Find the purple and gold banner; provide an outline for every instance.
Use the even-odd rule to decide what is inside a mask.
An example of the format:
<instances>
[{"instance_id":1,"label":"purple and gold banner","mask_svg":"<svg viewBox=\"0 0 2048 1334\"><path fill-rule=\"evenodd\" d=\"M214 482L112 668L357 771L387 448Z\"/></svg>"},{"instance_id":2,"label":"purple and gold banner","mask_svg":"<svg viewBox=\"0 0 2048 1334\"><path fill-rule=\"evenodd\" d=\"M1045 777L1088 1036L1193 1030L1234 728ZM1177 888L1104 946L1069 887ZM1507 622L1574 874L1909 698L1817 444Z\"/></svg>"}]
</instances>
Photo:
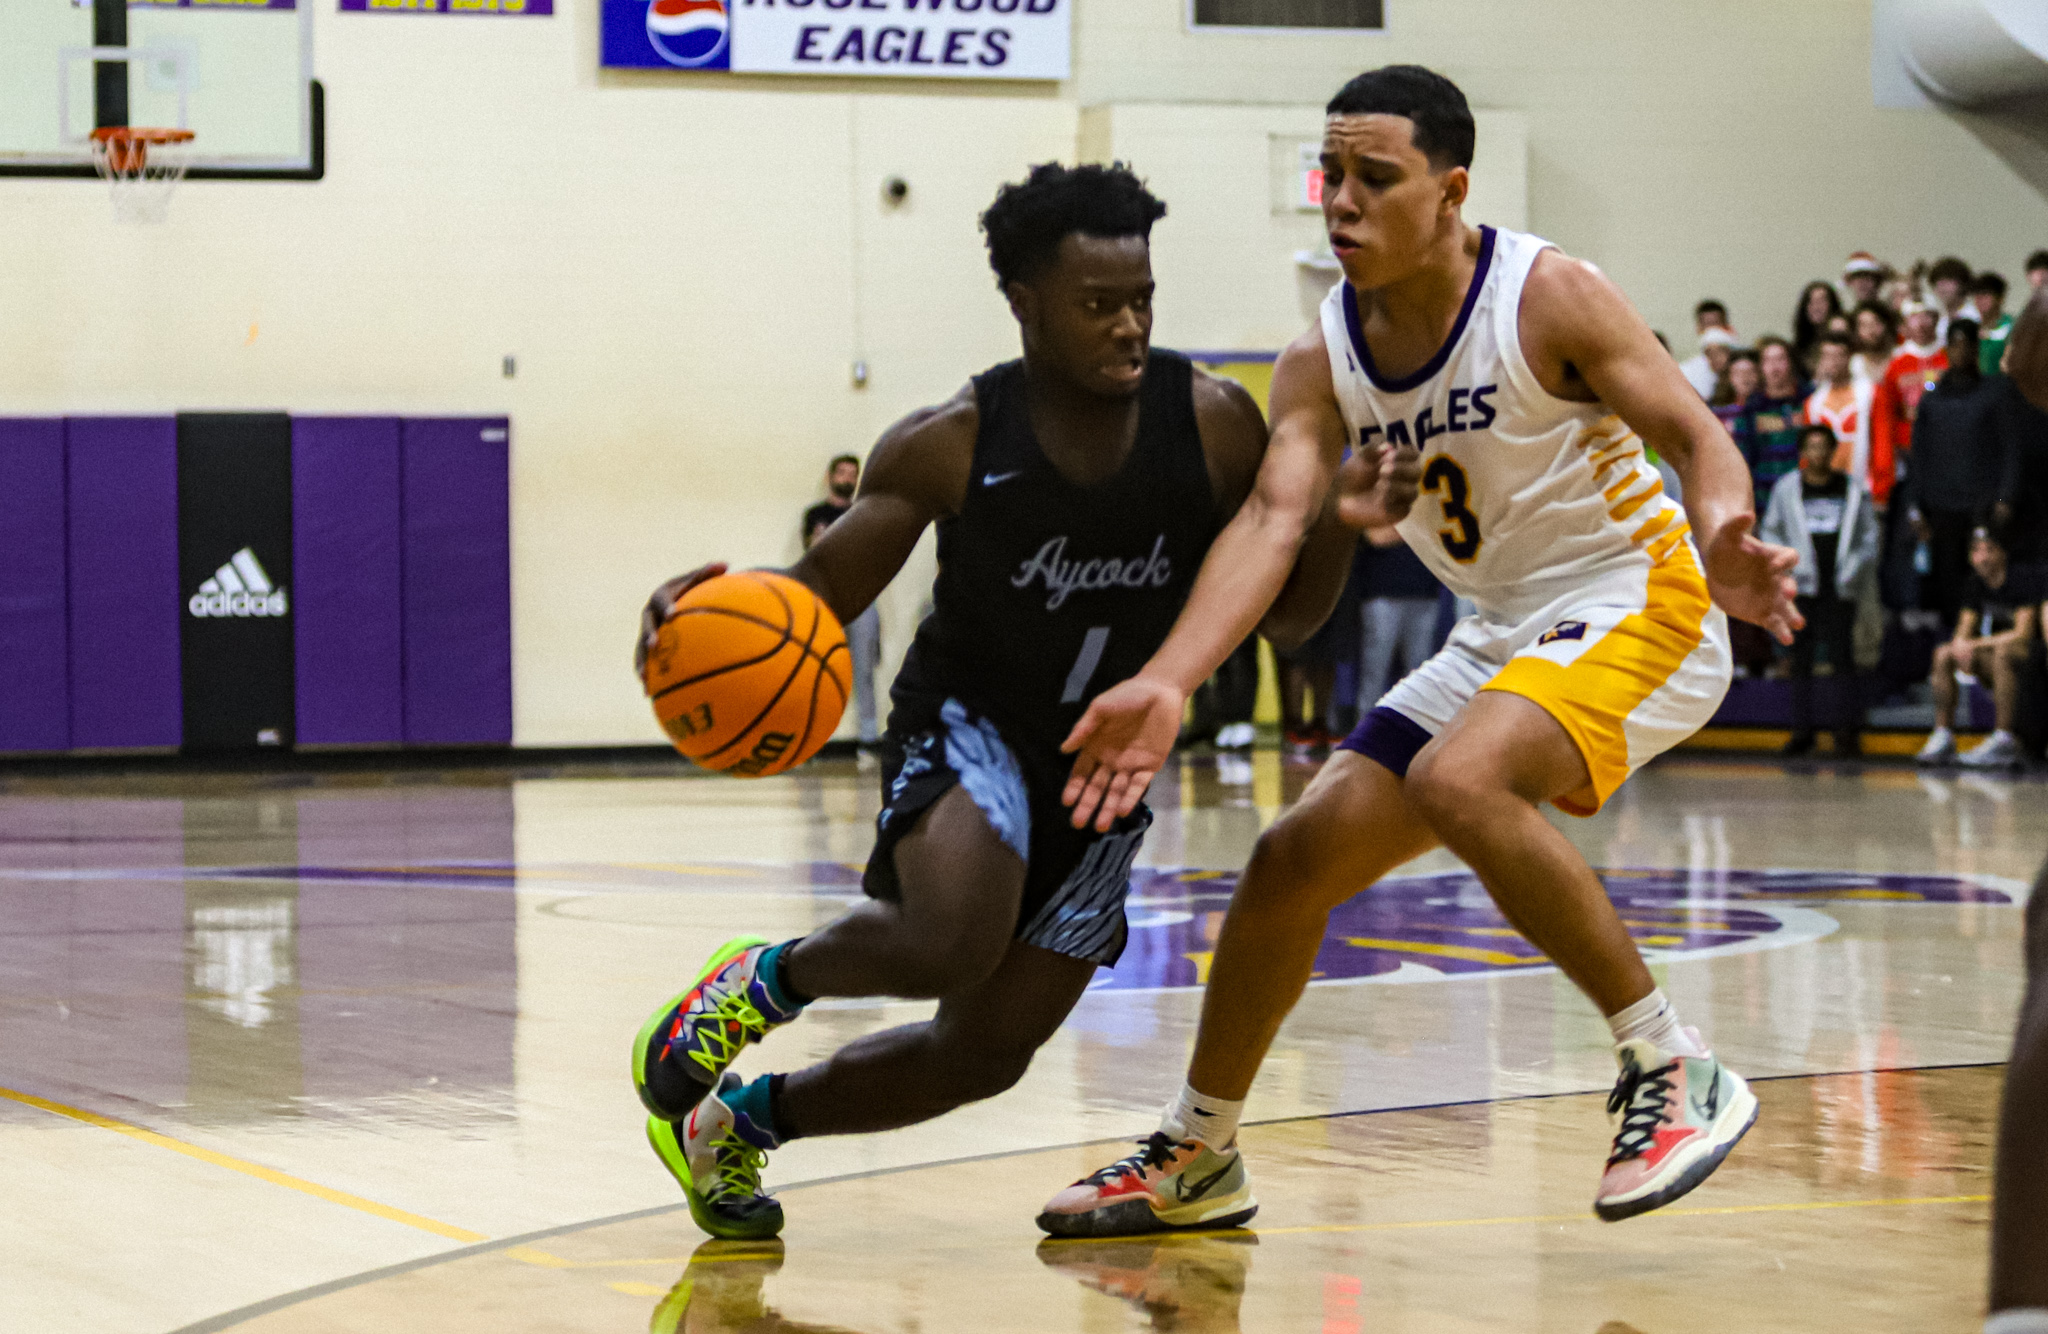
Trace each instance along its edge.
<instances>
[{"instance_id":1,"label":"purple and gold banner","mask_svg":"<svg viewBox=\"0 0 2048 1334\"><path fill-rule=\"evenodd\" d=\"M471 15L527 16L552 16L554 9L554 0L338 0L341 12L388 13L425 13Z\"/></svg>"}]
</instances>

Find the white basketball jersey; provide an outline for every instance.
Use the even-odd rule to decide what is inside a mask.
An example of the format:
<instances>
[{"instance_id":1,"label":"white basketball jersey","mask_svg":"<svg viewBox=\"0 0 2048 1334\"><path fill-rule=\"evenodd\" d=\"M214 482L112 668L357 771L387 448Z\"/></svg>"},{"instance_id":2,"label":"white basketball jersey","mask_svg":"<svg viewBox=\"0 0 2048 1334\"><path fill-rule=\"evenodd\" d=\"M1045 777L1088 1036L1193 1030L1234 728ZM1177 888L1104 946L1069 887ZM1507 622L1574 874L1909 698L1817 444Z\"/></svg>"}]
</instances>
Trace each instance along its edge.
<instances>
[{"instance_id":1,"label":"white basketball jersey","mask_svg":"<svg viewBox=\"0 0 2048 1334\"><path fill-rule=\"evenodd\" d=\"M1356 447L1411 443L1422 451L1423 492L1397 531L1452 591L1472 600L1490 620L1516 623L1590 580L1634 564L1646 570L1686 539L1683 509L1666 495L1638 437L1605 406L1564 401L1544 391L1522 354L1518 314L1526 277L1548 241L1484 226L1475 275L1456 323L1443 347L1415 373L1395 380L1378 373L1367 348L1349 283L1339 283L1322 304L1322 326L1340 409Z\"/></svg>"}]
</instances>

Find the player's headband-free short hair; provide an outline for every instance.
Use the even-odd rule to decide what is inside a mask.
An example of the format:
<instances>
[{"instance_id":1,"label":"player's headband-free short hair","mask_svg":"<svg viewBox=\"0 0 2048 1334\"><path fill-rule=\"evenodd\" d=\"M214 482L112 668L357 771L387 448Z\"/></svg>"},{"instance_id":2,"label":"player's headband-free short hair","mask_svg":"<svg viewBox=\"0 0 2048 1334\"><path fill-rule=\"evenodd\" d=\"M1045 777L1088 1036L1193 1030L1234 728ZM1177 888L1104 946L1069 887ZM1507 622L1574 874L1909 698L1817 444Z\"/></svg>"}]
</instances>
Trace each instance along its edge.
<instances>
[{"instance_id":1,"label":"player's headband-free short hair","mask_svg":"<svg viewBox=\"0 0 2048 1334\"><path fill-rule=\"evenodd\" d=\"M850 454L841 454L833 458L828 465L828 474L837 470L840 466L850 464L858 468L861 462L857 455Z\"/></svg>"},{"instance_id":2,"label":"player's headband-free short hair","mask_svg":"<svg viewBox=\"0 0 2048 1334\"><path fill-rule=\"evenodd\" d=\"M1472 165L1476 135L1473 117L1464 94L1451 80L1420 65L1391 65L1362 73L1348 82L1326 105L1327 116L1386 114L1408 118L1413 124L1412 140L1437 172Z\"/></svg>"},{"instance_id":3,"label":"player's headband-free short hair","mask_svg":"<svg viewBox=\"0 0 2048 1334\"><path fill-rule=\"evenodd\" d=\"M1000 286L1029 281L1054 260L1065 237L1076 234L1105 238L1139 237L1148 240L1153 224L1168 211L1124 162L1069 167L1050 161L1033 167L1024 181L1005 184L980 220L992 266Z\"/></svg>"},{"instance_id":4,"label":"player's headband-free short hair","mask_svg":"<svg viewBox=\"0 0 2048 1334\"><path fill-rule=\"evenodd\" d=\"M1803 452L1809 440L1817 436L1824 439L1832 449L1837 443L1833 429L1825 424L1815 423L1801 428L1798 438L1798 447Z\"/></svg>"},{"instance_id":5,"label":"player's headband-free short hair","mask_svg":"<svg viewBox=\"0 0 2048 1334\"><path fill-rule=\"evenodd\" d=\"M1728 310L1722 302L1716 299L1709 298L1701 301L1694 307L1694 315L1696 319L1703 315L1710 313L1718 314L1725 318L1728 316Z\"/></svg>"},{"instance_id":6,"label":"player's headband-free short hair","mask_svg":"<svg viewBox=\"0 0 2048 1334\"><path fill-rule=\"evenodd\" d=\"M1967 290L1972 294L1986 294L2001 298L2007 294L2008 285L2005 279L1998 273L1987 270L1978 273L1970 282Z\"/></svg>"}]
</instances>

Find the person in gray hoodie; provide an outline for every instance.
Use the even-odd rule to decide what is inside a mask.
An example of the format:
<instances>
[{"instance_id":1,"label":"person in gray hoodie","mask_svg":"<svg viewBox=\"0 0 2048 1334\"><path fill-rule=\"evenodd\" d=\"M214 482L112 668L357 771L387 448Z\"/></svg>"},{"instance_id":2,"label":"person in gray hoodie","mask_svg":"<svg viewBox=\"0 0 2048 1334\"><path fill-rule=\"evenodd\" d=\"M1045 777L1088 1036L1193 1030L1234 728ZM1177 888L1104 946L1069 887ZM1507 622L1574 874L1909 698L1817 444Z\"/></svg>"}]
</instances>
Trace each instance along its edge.
<instances>
[{"instance_id":1,"label":"person in gray hoodie","mask_svg":"<svg viewBox=\"0 0 2048 1334\"><path fill-rule=\"evenodd\" d=\"M1878 571L1879 530L1872 496L1865 485L1831 466L1837 442L1826 424L1804 427L1799 438L1799 468L1775 482L1757 535L1760 540L1792 548L1800 556L1795 571L1798 607L1806 622L1791 645L1793 734L1785 748L1786 755L1803 755L1814 750L1812 679L1816 645L1823 645L1837 681L1836 755L1859 755L1864 703L1853 643L1857 604Z\"/></svg>"}]
</instances>

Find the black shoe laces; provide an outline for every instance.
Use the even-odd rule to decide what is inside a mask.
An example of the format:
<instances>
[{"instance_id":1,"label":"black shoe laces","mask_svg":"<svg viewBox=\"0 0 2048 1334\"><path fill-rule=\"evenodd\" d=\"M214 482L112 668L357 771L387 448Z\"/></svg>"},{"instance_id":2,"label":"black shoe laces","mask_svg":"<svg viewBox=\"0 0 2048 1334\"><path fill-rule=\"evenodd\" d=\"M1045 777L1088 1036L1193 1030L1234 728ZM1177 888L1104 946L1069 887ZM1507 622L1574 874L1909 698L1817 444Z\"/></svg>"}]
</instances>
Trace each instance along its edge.
<instances>
[{"instance_id":1,"label":"black shoe laces","mask_svg":"<svg viewBox=\"0 0 2048 1334\"><path fill-rule=\"evenodd\" d=\"M1141 1147L1140 1151L1115 1162L1083 1179L1083 1184L1101 1185L1128 1173L1136 1173L1147 1167L1162 1169L1170 1164L1177 1144L1162 1132L1156 1131L1145 1139L1136 1141Z\"/></svg>"},{"instance_id":2,"label":"black shoe laces","mask_svg":"<svg viewBox=\"0 0 2048 1334\"><path fill-rule=\"evenodd\" d=\"M1608 1115L1623 1114L1609 1165L1640 1157L1654 1146L1655 1132L1661 1125L1673 1089L1672 1076L1679 1066L1677 1060L1645 1073L1631 1052L1626 1055L1622 1073L1608 1100Z\"/></svg>"}]
</instances>

